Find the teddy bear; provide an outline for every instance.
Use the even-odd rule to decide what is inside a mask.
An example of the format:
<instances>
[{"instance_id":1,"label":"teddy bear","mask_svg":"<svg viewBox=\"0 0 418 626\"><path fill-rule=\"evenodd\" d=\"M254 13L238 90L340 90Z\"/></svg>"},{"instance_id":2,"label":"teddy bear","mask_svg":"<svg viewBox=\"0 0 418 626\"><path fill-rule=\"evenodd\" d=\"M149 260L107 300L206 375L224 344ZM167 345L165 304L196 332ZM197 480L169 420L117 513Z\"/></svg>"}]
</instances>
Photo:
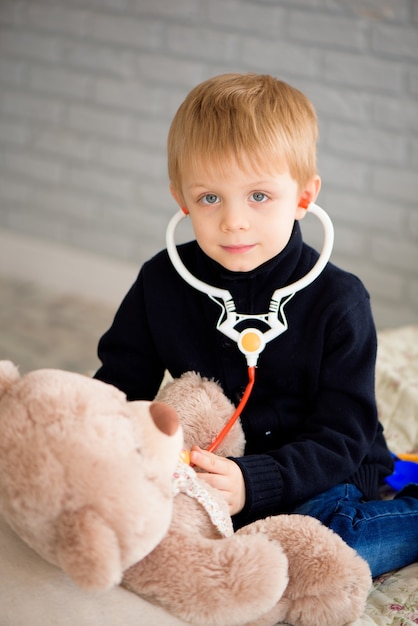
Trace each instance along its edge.
<instances>
[{"instance_id":1,"label":"teddy bear","mask_svg":"<svg viewBox=\"0 0 418 626\"><path fill-rule=\"evenodd\" d=\"M141 402L127 403L125 395L114 387L75 373L58 370L36 370L21 377L16 367L9 361L0 361L0 512L15 532L44 559L62 568L81 587L93 590L105 590L121 582L123 571L141 559L163 539L171 523L173 503L172 492L172 478L183 443L178 417L174 409L160 403Z\"/></svg>"},{"instance_id":2,"label":"teddy bear","mask_svg":"<svg viewBox=\"0 0 418 626\"><path fill-rule=\"evenodd\" d=\"M334 533L312 518L295 515L280 515L258 521L234 532L226 503L217 491L204 484L179 452L195 443L205 447L229 417L233 407L217 383L190 373L164 386L154 402L127 402L124 394L109 385L82 375L56 370L38 370L21 377L11 362L0 362L0 511L18 535L43 557L63 568L82 588L105 589L120 582L127 589L163 607L181 619L196 626L272 626L282 620L297 626L340 626L361 616L371 584L369 566ZM246 442L238 421L217 452L226 455L240 455Z\"/></svg>"}]
</instances>

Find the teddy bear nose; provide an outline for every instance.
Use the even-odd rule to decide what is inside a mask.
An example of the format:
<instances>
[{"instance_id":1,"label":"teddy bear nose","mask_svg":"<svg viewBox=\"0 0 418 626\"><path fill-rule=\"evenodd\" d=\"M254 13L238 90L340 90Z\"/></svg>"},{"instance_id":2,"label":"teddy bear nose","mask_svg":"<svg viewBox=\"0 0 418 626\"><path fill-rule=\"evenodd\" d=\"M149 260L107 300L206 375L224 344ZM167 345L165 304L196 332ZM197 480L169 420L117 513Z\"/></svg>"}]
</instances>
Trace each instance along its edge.
<instances>
[{"instance_id":1,"label":"teddy bear nose","mask_svg":"<svg viewBox=\"0 0 418 626\"><path fill-rule=\"evenodd\" d=\"M164 434L172 437L177 432L180 423L176 410L163 402L153 402L150 406L150 413L156 427Z\"/></svg>"}]
</instances>

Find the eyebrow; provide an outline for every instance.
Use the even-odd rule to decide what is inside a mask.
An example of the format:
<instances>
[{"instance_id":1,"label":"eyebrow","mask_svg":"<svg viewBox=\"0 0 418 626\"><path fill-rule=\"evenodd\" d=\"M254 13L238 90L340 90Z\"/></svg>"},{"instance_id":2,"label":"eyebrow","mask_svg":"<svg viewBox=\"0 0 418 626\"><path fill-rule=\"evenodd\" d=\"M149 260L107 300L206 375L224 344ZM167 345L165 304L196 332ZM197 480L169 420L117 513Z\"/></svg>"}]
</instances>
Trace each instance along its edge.
<instances>
[{"instance_id":1,"label":"eyebrow","mask_svg":"<svg viewBox=\"0 0 418 626\"><path fill-rule=\"evenodd\" d=\"M207 184L201 183L195 183L197 184L193 184L187 187L189 189L193 189L202 187L203 188L207 188L208 186Z\"/></svg>"},{"instance_id":2,"label":"eyebrow","mask_svg":"<svg viewBox=\"0 0 418 626\"><path fill-rule=\"evenodd\" d=\"M258 180L253 182L249 181L246 186L253 187L262 187L273 183L276 181L269 179L271 180ZM196 183L194 183L189 186L185 187L190 190L191 190L199 188L211 188L212 186L206 183L200 182ZM214 186L216 186L216 182L215 184Z\"/></svg>"}]
</instances>

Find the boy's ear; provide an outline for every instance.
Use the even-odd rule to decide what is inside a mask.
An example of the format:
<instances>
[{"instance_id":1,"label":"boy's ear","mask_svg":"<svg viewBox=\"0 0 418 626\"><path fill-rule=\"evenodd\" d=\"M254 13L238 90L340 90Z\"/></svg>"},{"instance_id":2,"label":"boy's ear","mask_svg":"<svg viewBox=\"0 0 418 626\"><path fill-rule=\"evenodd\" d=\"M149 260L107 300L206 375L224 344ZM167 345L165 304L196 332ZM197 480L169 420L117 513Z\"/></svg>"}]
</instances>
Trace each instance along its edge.
<instances>
[{"instance_id":1,"label":"boy's ear","mask_svg":"<svg viewBox=\"0 0 418 626\"><path fill-rule=\"evenodd\" d=\"M171 183L170 184L169 189L172 196L178 205L184 210L184 202L179 192L175 189Z\"/></svg>"},{"instance_id":2,"label":"boy's ear","mask_svg":"<svg viewBox=\"0 0 418 626\"><path fill-rule=\"evenodd\" d=\"M170 190L171 194L185 215L188 215L189 213L181 194L175 189L171 183L170 184Z\"/></svg>"},{"instance_id":3,"label":"boy's ear","mask_svg":"<svg viewBox=\"0 0 418 626\"><path fill-rule=\"evenodd\" d=\"M320 190L321 186L321 180L319 176L315 175L305 184L300 196L296 217L297 220L303 219L306 213L306 210L311 202L315 202Z\"/></svg>"}]
</instances>

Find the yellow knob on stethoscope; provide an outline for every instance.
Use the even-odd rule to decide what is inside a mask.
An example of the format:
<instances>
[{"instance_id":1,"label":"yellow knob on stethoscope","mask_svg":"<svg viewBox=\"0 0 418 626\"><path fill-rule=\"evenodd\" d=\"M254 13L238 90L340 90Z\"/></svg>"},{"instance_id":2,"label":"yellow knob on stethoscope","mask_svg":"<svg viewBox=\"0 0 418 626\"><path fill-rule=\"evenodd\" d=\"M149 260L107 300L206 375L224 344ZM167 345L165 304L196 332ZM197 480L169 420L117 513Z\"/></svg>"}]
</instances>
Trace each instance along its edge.
<instances>
[{"instance_id":1,"label":"yellow knob on stethoscope","mask_svg":"<svg viewBox=\"0 0 418 626\"><path fill-rule=\"evenodd\" d=\"M240 350L246 357L248 366L255 366L259 355L265 347L266 343L263 333L255 328L247 328L240 333L237 344Z\"/></svg>"},{"instance_id":2,"label":"yellow knob on stethoscope","mask_svg":"<svg viewBox=\"0 0 418 626\"><path fill-rule=\"evenodd\" d=\"M245 333L241 338L241 345L243 349L247 352L252 353L258 352L260 348L261 344L261 340L258 334L250 330Z\"/></svg>"}]
</instances>

